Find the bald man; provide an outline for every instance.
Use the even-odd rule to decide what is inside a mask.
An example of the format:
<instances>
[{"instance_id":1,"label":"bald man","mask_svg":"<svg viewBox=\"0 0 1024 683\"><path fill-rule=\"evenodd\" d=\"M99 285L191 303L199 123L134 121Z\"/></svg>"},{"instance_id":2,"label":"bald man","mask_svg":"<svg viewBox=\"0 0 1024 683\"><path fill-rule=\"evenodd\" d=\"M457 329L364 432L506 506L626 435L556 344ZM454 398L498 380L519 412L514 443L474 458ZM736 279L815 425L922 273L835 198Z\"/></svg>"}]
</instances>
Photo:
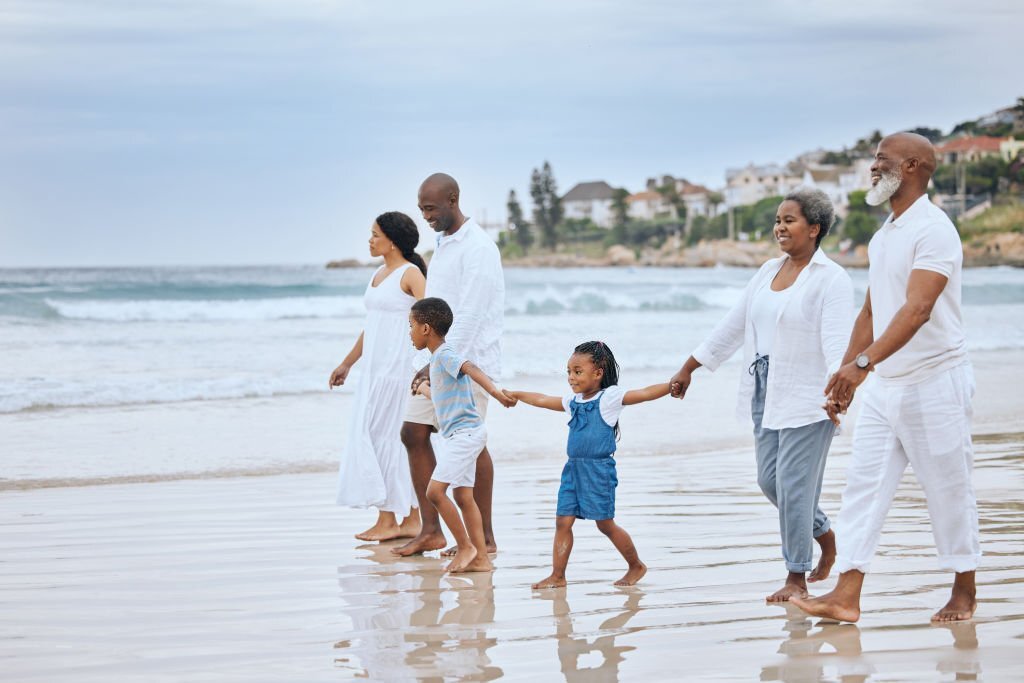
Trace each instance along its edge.
<instances>
[{"instance_id":1,"label":"bald man","mask_svg":"<svg viewBox=\"0 0 1024 683\"><path fill-rule=\"evenodd\" d=\"M422 182L418 194L418 205L425 220L438 235L434 253L429 265L425 296L444 299L453 311L454 321L445 339L463 359L473 363L494 381L500 380L501 348L504 308L504 281L500 254L495 243L472 218L466 217L459 208L460 190L454 178L444 173L435 173ZM436 462L430 439L438 424L432 401L418 394L410 397L401 435L407 450L414 489L419 502L422 524L419 534L404 545L392 550L396 555L407 556L445 548L445 540L436 509L425 496ZM473 492L482 519L485 543L489 552L497 552L491 517L493 481L493 463L486 445L477 460ZM473 399L479 413L485 418L489 394L473 382ZM427 377L426 366L413 379L413 389ZM454 554L453 548L444 554Z\"/></svg>"},{"instance_id":2,"label":"bald man","mask_svg":"<svg viewBox=\"0 0 1024 683\"><path fill-rule=\"evenodd\" d=\"M858 388L873 371L877 379L865 387L839 519L837 570L841 573L835 590L818 598L794 598L790 601L811 615L853 622L859 620L861 588L879 541L881 529L906 466L910 465L926 496L940 568L955 572L950 601L931 617L936 623L971 619L976 608L975 573L980 557L977 507L972 485L973 453L970 429L974 383L961 316L962 245L951 220L929 201L926 190L936 166L934 149L926 138L904 132L882 139L877 149L867 201L874 206L889 201L893 211L869 243L869 291L855 324L843 364L826 387L826 409L833 415L845 411Z\"/></svg>"}]
</instances>

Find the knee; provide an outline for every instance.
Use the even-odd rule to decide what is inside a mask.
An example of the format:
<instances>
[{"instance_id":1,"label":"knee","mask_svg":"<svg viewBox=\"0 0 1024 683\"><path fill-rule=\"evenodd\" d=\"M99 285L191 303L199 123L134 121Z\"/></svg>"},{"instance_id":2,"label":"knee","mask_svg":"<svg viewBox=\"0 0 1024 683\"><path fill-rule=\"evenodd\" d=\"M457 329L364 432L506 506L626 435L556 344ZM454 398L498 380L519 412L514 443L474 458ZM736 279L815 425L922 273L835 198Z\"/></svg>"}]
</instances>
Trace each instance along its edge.
<instances>
[{"instance_id":1,"label":"knee","mask_svg":"<svg viewBox=\"0 0 1024 683\"><path fill-rule=\"evenodd\" d=\"M453 489L453 497L455 501L461 508L474 502L474 489L471 487L459 487Z\"/></svg>"},{"instance_id":2,"label":"knee","mask_svg":"<svg viewBox=\"0 0 1024 683\"><path fill-rule=\"evenodd\" d=\"M570 531L572 528L574 522L574 518L560 516L556 518L556 530L562 532Z\"/></svg>"},{"instance_id":3,"label":"knee","mask_svg":"<svg viewBox=\"0 0 1024 683\"><path fill-rule=\"evenodd\" d=\"M425 430L423 425L417 425L409 423L403 423L400 432L400 437L403 444L407 449L412 449L421 447L429 438L429 433Z\"/></svg>"},{"instance_id":4,"label":"knee","mask_svg":"<svg viewBox=\"0 0 1024 683\"><path fill-rule=\"evenodd\" d=\"M440 486L436 486L432 483L427 487L426 496L430 503L437 507L446 496L446 493L444 488Z\"/></svg>"},{"instance_id":5,"label":"knee","mask_svg":"<svg viewBox=\"0 0 1024 683\"><path fill-rule=\"evenodd\" d=\"M763 493L769 498L773 500L775 499L777 494L776 485L776 477L774 472L761 472L758 476L758 484Z\"/></svg>"},{"instance_id":6,"label":"knee","mask_svg":"<svg viewBox=\"0 0 1024 683\"><path fill-rule=\"evenodd\" d=\"M604 520L598 520L596 523L598 530L606 536L610 536L616 528L616 525L613 519L606 519Z\"/></svg>"}]
</instances>

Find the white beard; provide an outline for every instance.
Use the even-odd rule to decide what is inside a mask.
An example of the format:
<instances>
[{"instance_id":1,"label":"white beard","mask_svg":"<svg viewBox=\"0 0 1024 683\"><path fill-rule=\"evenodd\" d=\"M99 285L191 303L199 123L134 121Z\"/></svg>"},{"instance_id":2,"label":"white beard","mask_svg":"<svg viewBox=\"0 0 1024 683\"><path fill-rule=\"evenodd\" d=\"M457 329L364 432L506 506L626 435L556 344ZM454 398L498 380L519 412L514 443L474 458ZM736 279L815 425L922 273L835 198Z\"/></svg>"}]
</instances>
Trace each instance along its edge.
<instances>
[{"instance_id":1,"label":"white beard","mask_svg":"<svg viewBox=\"0 0 1024 683\"><path fill-rule=\"evenodd\" d=\"M893 194L900 188L902 181L902 172L898 169L888 173L882 174L878 182L867 191L865 202L871 206L880 206L890 199Z\"/></svg>"}]
</instances>

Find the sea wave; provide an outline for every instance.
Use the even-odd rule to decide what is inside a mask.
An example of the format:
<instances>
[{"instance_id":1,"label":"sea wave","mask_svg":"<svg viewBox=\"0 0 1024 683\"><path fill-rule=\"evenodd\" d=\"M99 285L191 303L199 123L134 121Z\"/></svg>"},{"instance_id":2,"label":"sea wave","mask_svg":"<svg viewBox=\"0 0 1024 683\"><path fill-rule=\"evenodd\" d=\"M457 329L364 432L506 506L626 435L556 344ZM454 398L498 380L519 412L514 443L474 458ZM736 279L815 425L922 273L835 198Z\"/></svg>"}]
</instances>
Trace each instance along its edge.
<instances>
[{"instance_id":1,"label":"sea wave","mask_svg":"<svg viewBox=\"0 0 1024 683\"><path fill-rule=\"evenodd\" d=\"M222 300L77 300L46 299L45 304L54 310L59 317L71 320L86 320L116 322L144 322L153 321L176 322L228 320L265 320L350 317L366 315L362 296L338 296L334 297L293 297L262 299Z\"/></svg>"}]
</instances>

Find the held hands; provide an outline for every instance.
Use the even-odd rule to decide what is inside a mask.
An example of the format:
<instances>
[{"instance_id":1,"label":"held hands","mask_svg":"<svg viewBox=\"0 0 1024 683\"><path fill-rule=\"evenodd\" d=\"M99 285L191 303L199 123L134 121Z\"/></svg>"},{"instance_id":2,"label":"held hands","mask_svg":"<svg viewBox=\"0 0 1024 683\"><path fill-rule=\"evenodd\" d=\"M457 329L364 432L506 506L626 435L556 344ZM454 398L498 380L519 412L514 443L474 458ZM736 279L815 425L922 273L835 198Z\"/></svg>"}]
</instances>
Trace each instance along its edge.
<instances>
[{"instance_id":1,"label":"held hands","mask_svg":"<svg viewBox=\"0 0 1024 683\"><path fill-rule=\"evenodd\" d=\"M423 379L414 384L414 389L413 391L414 395L421 395L431 400L431 394L430 383L428 379Z\"/></svg>"},{"instance_id":2,"label":"held hands","mask_svg":"<svg viewBox=\"0 0 1024 683\"><path fill-rule=\"evenodd\" d=\"M688 369L684 368L678 371L669 381L670 388L669 395L674 398L683 399L692 380L692 374Z\"/></svg>"},{"instance_id":3,"label":"held hands","mask_svg":"<svg viewBox=\"0 0 1024 683\"><path fill-rule=\"evenodd\" d=\"M495 386L495 391L490 394L506 408L514 407L518 403L518 399L514 394L514 393L502 388L500 389Z\"/></svg>"},{"instance_id":4,"label":"held hands","mask_svg":"<svg viewBox=\"0 0 1024 683\"><path fill-rule=\"evenodd\" d=\"M419 386L424 382L429 383L429 366L425 366L415 374L412 380L410 388L412 395L417 395ZM429 394L426 394L429 398Z\"/></svg>"},{"instance_id":5,"label":"held hands","mask_svg":"<svg viewBox=\"0 0 1024 683\"><path fill-rule=\"evenodd\" d=\"M830 379L824 391L826 396L842 405L847 406L851 403L856 390L867 377L869 370L857 367L856 363L851 361L842 366Z\"/></svg>"},{"instance_id":6,"label":"held hands","mask_svg":"<svg viewBox=\"0 0 1024 683\"><path fill-rule=\"evenodd\" d=\"M331 374L329 380L329 388L332 389L337 386L343 386L351 369L351 365L342 362Z\"/></svg>"}]
</instances>

